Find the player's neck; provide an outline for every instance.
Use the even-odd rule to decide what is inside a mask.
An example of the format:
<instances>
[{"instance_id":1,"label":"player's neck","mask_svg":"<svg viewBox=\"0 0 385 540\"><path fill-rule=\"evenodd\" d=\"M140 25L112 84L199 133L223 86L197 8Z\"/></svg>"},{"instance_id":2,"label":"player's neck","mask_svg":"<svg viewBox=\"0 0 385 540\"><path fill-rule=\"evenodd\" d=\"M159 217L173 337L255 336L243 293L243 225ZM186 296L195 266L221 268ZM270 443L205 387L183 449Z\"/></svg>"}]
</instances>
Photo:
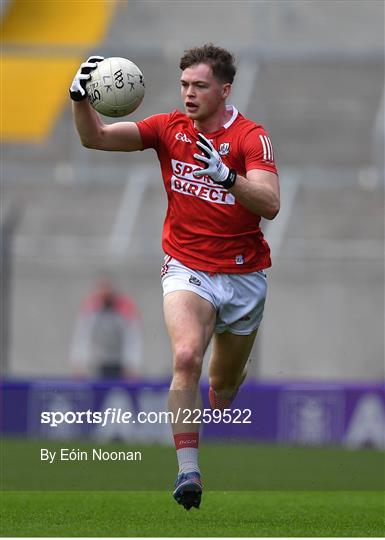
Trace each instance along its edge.
<instances>
[{"instance_id":1,"label":"player's neck","mask_svg":"<svg viewBox=\"0 0 385 540\"><path fill-rule=\"evenodd\" d=\"M224 107L221 109L214 115L202 121L194 120L194 126L196 130L205 133L213 133L221 129L230 119L232 115L232 109L228 110L224 104Z\"/></svg>"}]
</instances>

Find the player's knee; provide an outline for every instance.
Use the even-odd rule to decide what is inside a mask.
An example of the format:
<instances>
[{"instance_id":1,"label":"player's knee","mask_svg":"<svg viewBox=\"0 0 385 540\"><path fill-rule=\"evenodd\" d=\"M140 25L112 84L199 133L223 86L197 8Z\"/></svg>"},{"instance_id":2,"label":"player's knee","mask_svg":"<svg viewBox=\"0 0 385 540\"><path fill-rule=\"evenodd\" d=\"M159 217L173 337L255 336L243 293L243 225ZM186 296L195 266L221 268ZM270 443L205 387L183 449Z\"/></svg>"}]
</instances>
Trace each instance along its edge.
<instances>
[{"instance_id":1,"label":"player's knee","mask_svg":"<svg viewBox=\"0 0 385 540\"><path fill-rule=\"evenodd\" d=\"M216 393L221 393L232 394L237 391L237 379L231 380L218 376L210 376L209 381L210 385Z\"/></svg>"},{"instance_id":2,"label":"player's knee","mask_svg":"<svg viewBox=\"0 0 385 540\"><path fill-rule=\"evenodd\" d=\"M201 372L202 360L201 354L192 346L181 346L176 349L174 355L174 373L185 374L191 376L200 377Z\"/></svg>"}]
</instances>

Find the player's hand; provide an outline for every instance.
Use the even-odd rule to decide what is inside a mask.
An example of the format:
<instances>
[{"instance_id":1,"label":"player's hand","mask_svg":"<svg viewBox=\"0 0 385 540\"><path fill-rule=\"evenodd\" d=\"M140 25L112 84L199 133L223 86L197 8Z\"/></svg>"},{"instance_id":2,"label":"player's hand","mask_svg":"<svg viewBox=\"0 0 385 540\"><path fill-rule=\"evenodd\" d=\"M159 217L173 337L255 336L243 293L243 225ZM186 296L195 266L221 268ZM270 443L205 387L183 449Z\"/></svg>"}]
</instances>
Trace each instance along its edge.
<instances>
[{"instance_id":1,"label":"player's hand","mask_svg":"<svg viewBox=\"0 0 385 540\"><path fill-rule=\"evenodd\" d=\"M82 63L80 67L75 76L70 88L70 96L72 100L76 101L80 101L84 100L87 96L86 87L85 89L86 83L91 77L90 72L97 67L98 62L102 61L105 58L101 56L90 56L86 62Z\"/></svg>"},{"instance_id":2,"label":"player's hand","mask_svg":"<svg viewBox=\"0 0 385 540\"><path fill-rule=\"evenodd\" d=\"M206 168L194 171L194 176L198 178L208 175L214 182L219 184L228 189L232 187L235 183L237 175L236 171L233 169L229 169L223 162L219 154L212 144L203 134L199 133L198 135L199 141L195 144L203 151L204 155L198 154L194 154L194 158L202 162L206 165Z\"/></svg>"}]
</instances>

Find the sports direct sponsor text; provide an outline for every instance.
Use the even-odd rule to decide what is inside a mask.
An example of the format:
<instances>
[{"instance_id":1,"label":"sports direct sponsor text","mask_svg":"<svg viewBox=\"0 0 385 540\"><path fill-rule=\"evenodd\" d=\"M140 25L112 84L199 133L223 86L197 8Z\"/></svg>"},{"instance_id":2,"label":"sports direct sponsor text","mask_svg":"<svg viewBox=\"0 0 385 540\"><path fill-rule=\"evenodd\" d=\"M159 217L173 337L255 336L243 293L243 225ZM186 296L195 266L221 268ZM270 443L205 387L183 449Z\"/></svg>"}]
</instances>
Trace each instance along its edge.
<instances>
[{"instance_id":1,"label":"sports direct sponsor text","mask_svg":"<svg viewBox=\"0 0 385 540\"><path fill-rule=\"evenodd\" d=\"M108 408L103 411L93 411L89 409L86 411L42 411L40 417L40 424L49 424L49 427L57 427L62 424L99 424L103 427L109 424L172 424L180 422L184 424L232 423L237 424L251 424L251 409L225 409L221 410L201 409L186 409L179 408L175 411L143 411L135 412L124 410L120 408Z\"/></svg>"},{"instance_id":2,"label":"sports direct sponsor text","mask_svg":"<svg viewBox=\"0 0 385 540\"><path fill-rule=\"evenodd\" d=\"M171 178L171 189L181 194L200 198L216 204L233 205L235 204L235 198L228 190L213 182L209 176L198 179L194 176L194 172L202 168L198 165L172 159L171 161L173 170L173 174Z\"/></svg>"}]
</instances>

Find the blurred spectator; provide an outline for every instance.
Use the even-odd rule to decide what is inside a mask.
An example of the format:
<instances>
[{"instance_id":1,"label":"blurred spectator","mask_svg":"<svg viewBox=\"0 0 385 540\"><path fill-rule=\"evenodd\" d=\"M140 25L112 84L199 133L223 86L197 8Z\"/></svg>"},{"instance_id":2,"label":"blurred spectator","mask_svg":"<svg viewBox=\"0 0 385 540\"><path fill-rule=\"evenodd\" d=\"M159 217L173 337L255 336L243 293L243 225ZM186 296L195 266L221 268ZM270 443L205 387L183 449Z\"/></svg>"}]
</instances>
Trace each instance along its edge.
<instances>
[{"instance_id":1,"label":"blurred spectator","mask_svg":"<svg viewBox=\"0 0 385 540\"><path fill-rule=\"evenodd\" d=\"M142 348L141 321L138 310L133 300L117 291L110 279L104 277L97 285L94 291L83 300L77 320L71 350L71 361L75 375L79 377L94 376L108 379L113 378L131 379L138 376L141 358Z\"/></svg>"}]
</instances>

